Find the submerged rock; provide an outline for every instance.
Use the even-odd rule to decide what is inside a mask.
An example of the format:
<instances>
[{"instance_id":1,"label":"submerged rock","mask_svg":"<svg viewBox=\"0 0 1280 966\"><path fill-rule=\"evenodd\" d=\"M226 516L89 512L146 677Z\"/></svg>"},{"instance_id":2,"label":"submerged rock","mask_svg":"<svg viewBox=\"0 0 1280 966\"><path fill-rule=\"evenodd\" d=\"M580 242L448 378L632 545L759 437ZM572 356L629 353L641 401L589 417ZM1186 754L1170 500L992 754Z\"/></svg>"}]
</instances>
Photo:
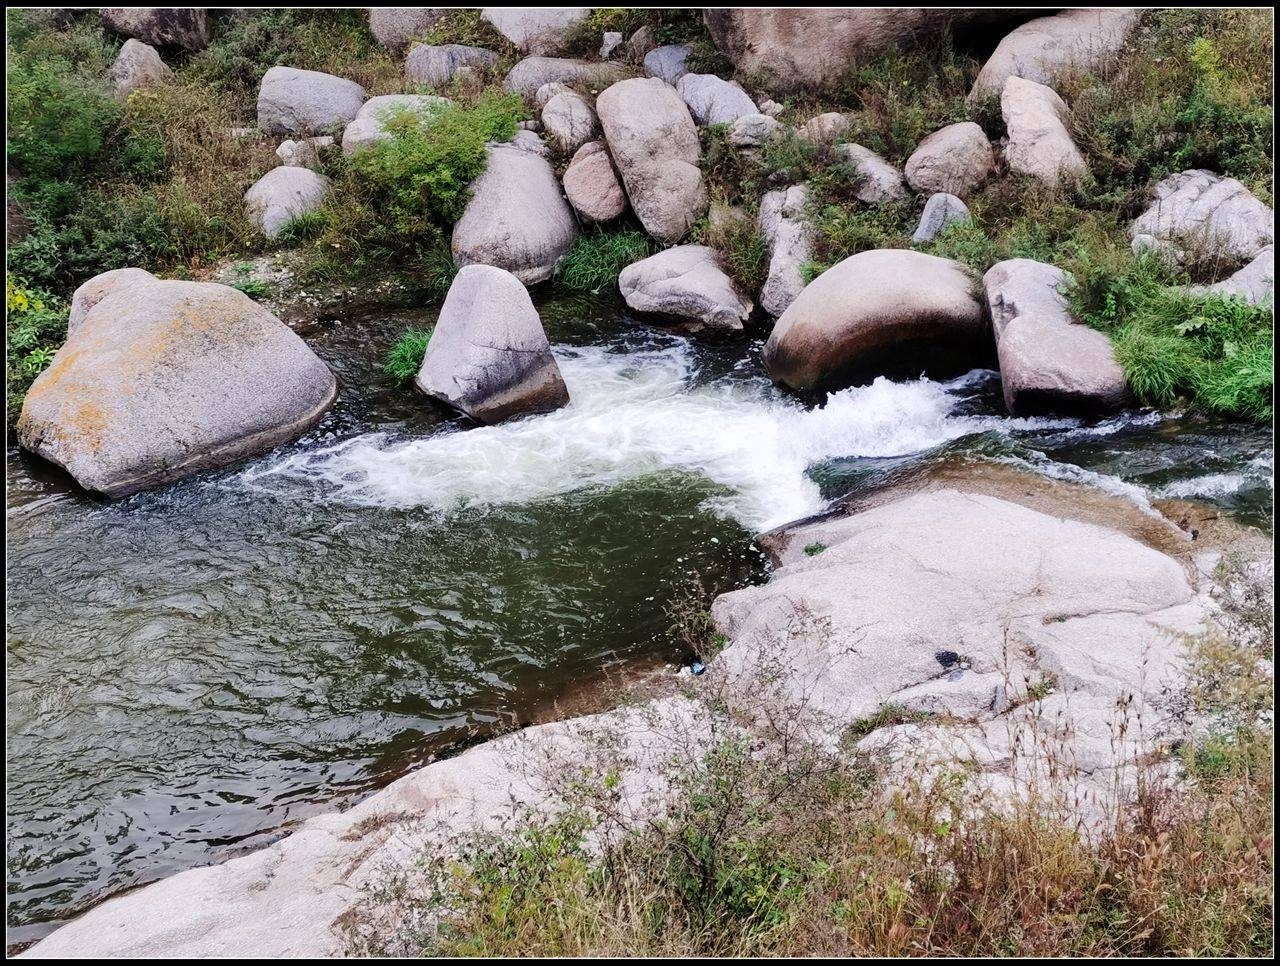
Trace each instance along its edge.
<instances>
[{"instance_id":1,"label":"submerged rock","mask_svg":"<svg viewBox=\"0 0 1280 966\"><path fill-rule=\"evenodd\" d=\"M1050 413L1093 415L1119 410L1130 400L1126 380L1107 335L1074 320L1064 293L1072 277L1057 267L1027 259L1011 259L994 264L985 274L983 284L996 342L1005 402L1010 412L1017 416Z\"/></svg>"},{"instance_id":2,"label":"submerged rock","mask_svg":"<svg viewBox=\"0 0 1280 966\"><path fill-rule=\"evenodd\" d=\"M489 144L487 169L471 185L472 196L460 220L455 224L452 236L453 256L460 266L478 264L494 266L508 271L528 286L550 278L559 260L566 254L578 235L578 226L572 211L563 197L554 170L543 156L510 144Z\"/></svg>"},{"instance_id":3,"label":"submerged rock","mask_svg":"<svg viewBox=\"0 0 1280 966\"><path fill-rule=\"evenodd\" d=\"M946 126L923 139L905 163L904 172L907 182L918 192L941 192L964 197L979 187L995 173L995 157L991 143L980 126L971 121Z\"/></svg>"},{"instance_id":4,"label":"submerged rock","mask_svg":"<svg viewBox=\"0 0 1280 966\"><path fill-rule=\"evenodd\" d=\"M563 187L569 202L580 218L589 223L604 223L622 215L627 210L627 199L604 143L597 140L584 145L575 153L563 176Z\"/></svg>"},{"instance_id":5,"label":"submerged rock","mask_svg":"<svg viewBox=\"0 0 1280 966\"><path fill-rule=\"evenodd\" d=\"M446 98L428 95L386 95L371 98L365 102L351 122L346 125L342 137L342 153L349 155L362 148L369 147L392 136L390 127L398 116L407 113L426 116L451 102Z\"/></svg>"},{"instance_id":6,"label":"submerged rock","mask_svg":"<svg viewBox=\"0 0 1280 966\"><path fill-rule=\"evenodd\" d=\"M619 274L619 288L627 305L634 311L676 319L691 331L710 330L739 331L753 308L750 299L720 267L713 249L700 245L684 245L668 249L628 266Z\"/></svg>"},{"instance_id":7,"label":"submerged rock","mask_svg":"<svg viewBox=\"0 0 1280 966\"><path fill-rule=\"evenodd\" d=\"M450 287L414 384L419 390L489 425L519 415L548 412L568 404L569 396L539 318L524 284L511 273L488 265L469 265L460 270Z\"/></svg>"},{"instance_id":8,"label":"submerged rock","mask_svg":"<svg viewBox=\"0 0 1280 966\"><path fill-rule=\"evenodd\" d=\"M843 260L809 283L779 318L764 348L764 362L772 379L796 389L831 388L853 377L892 371L905 366L916 374L933 364L960 371L990 347L990 334L981 306L974 294L974 279L961 263L909 250L887 249L861 252Z\"/></svg>"},{"instance_id":9,"label":"submerged rock","mask_svg":"<svg viewBox=\"0 0 1280 966\"><path fill-rule=\"evenodd\" d=\"M257 103L258 127L268 134L327 133L348 123L358 114L365 100L365 91L359 84L330 74L281 66L276 66L267 71L262 80Z\"/></svg>"},{"instance_id":10,"label":"submerged rock","mask_svg":"<svg viewBox=\"0 0 1280 966\"><path fill-rule=\"evenodd\" d=\"M19 443L26 449L63 467L86 489L117 497L262 453L299 436L318 422L337 395L333 373L289 328L243 293L219 284L160 280L144 275L114 273L111 279L98 278L98 293L79 292L84 313L51 363L29 390L18 426Z\"/></svg>"},{"instance_id":11,"label":"submerged rock","mask_svg":"<svg viewBox=\"0 0 1280 966\"><path fill-rule=\"evenodd\" d=\"M206 8L102 8L101 19L104 26L113 32L134 38L155 47L176 47L191 51L201 51L208 45L211 35L209 18Z\"/></svg>"},{"instance_id":12,"label":"submerged rock","mask_svg":"<svg viewBox=\"0 0 1280 966\"><path fill-rule=\"evenodd\" d=\"M1068 126L1068 108L1060 97L1048 87L1014 76L1007 81L1001 96L1001 109L1007 132L1005 155L1011 172L1034 178L1054 188L1065 182L1077 181L1087 173L1086 162L1071 136Z\"/></svg>"},{"instance_id":13,"label":"submerged rock","mask_svg":"<svg viewBox=\"0 0 1280 966\"><path fill-rule=\"evenodd\" d=\"M1069 9L1051 16L1036 18L1019 26L1005 36L983 66L974 84L969 98L1000 94L1008 78L1015 76L1050 86L1056 73L1065 70L1093 70L1105 65L1120 51L1138 20L1141 12L1128 8Z\"/></svg>"},{"instance_id":14,"label":"submerged rock","mask_svg":"<svg viewBox=\"0 0 1280 966\"><path fill-rule=\"evenodd\" d=\"M812 260L812 249L815 231L804 216L809 190L804 184L766 193L761 200L759 218L761 231L767 242L770 257L768 274L760 294L760 306L773 317L781 316L805 287L803 266Z\"/></svg>"},{"instance_id":15,"label":"submerged rock","mask_svg":"<svg viewBox=\"0 0 1280 966\"><path fill-rule=\"evenodd\" d=\"M680 240L707 209L708 197L700 166L701 146L690 111L674 88L660 80L650 78L619 81L600 94L595 105L613 159L622 178L632 208L649 235L669 244Z\"/></svg>"},{"instance_id":16,"label":"submerged rock","mask_svg":"<svg viewBox=\"0 0 1280 966\"><path fill-rule=\"evenodd\" d=\"M274 239L291 223L300 216L319 210L323 205L329 189L329 179L307 168L283 165L269 171L248 190L244 197L247 216L267 238Z\"/></svg>"},{"instance_id":17,"label":"submerged rock","mask_svg":"<svg viewBox=\"0 0 1280 966\"><path fill-rule=\"evenodd\" d=\"M929 198L917 227L912 237L914 244L932 241L950 224L970 221L972 216L968 208L960 198L946 193L935 193Z\"/></svg>"},{"instance_id":18,"label":"submerged rock","mask_svg":"<svg viewBox=\"0 0 1280 966\"><path fill-rule=\"evenodd\" d=\"M1241 182L1200 169L1193 169L1169 176L1155 186L1155 202L1133 222L1130 229L1134 252L1152 248L1174 261L1221 256L1242 261L1251 259L1273 242L1274 219L1272 209L1263 204Z\"/></svg>"},{"instance_id":19,"label":"submerged rock","mask_svg":"<svg viewBox=\"0 0 1280 966\"><path fill-rule=\"evenodd\" d=\"M136 90L164 83L173 77L173 72L162 60L154 47L135 39L130 39L125 42L111 68L108 75L115 96L122 100Z\"/></svg>"},{"instance_id":20,"label":"submerged rock","mask_svg":"<svg viewBox=\"0 0 1280 966\"><path fill-rule=\"evenodd\" d=\"M495 52L479 47L455 44L437 46L416 44L411 49L405 63L405 79L412 84L421 84L434 88L441 88L451 82L464 70L476 71L489 69L496 65L498 58Z\"/></svg>"}]
</instances>

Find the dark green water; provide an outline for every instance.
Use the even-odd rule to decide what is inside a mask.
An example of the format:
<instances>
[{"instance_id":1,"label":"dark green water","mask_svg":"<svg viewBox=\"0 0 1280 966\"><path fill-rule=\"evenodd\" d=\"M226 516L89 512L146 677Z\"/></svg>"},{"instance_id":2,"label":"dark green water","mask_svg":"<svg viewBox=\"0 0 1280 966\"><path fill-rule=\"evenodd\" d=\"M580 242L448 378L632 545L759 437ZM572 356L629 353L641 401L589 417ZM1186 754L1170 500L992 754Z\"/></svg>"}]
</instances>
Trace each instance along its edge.
<instances>
[{"instance_id":1,"label":"dark green water","mask_svg":"<svg viewBox=\"0 0 1280 966\"><path fill-rule=\"evenodd\" d=\"M759 371L757 338L712 347L643 328L596 299L541 306L575 402L559 413L498 427L468 428L387 382L378 365L410 317L373 318L322 325L305 335L344 380L340 403L322 425L299 444L249 464L112 503L87 498L56 471L14 451L8 458L8 917L10 942L29 940L112 892L264 844L307 815L349 802L463 740L529 717L556 697L597 683L609 670L685 658L668 636L667 602L695 575L718 591L762 576L751 533L805 514L904 462L964 450L1113 488L1140 500L1178 487L1253 521L1270 519L1270 431L1204 420L1132 417L1089 428L1070 421L1005 419L991 373L949 382L877 383L835 395L822 409L808 410L776 392Z\"/></svg>"}]
</instances>

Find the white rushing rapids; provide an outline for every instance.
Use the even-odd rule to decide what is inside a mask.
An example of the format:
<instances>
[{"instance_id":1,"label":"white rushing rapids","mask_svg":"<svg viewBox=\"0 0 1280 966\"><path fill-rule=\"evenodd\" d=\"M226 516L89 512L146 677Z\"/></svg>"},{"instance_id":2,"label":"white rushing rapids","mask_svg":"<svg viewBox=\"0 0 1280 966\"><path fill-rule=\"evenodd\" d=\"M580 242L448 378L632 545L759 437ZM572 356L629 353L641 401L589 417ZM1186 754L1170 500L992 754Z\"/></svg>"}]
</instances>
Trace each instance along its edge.
<instances>
[{"instance_id":1,"label":"white rushing rapids","mask_svg":"<svg viewBox=\"0 0 1280 966\"><path fill-rule=\"evenodd\" d=\"M896 383L883 378L832 395L823 407L809 409L773 390L763 379L724 379L697 385L694 355L684 342L671 347L621 353L604 347L556 348L556 355L573 402L555 413L490 426L443 432L415 440L376 432L257 464L240 475L243 483L274 488L283 480L312 481L331 497L359 505L437 508L529 502L587 487L607 486L669 469L698 474L731 491L710 506L749 528L767 528L815 512L824 506L818 486L806 473L814 465L837 457L893 457L921 452L974 432L1073 426L1073 420L1015 419L957 414L966 390L982 373L945 383L922 379Z\"/></svg>"}]
</instances>

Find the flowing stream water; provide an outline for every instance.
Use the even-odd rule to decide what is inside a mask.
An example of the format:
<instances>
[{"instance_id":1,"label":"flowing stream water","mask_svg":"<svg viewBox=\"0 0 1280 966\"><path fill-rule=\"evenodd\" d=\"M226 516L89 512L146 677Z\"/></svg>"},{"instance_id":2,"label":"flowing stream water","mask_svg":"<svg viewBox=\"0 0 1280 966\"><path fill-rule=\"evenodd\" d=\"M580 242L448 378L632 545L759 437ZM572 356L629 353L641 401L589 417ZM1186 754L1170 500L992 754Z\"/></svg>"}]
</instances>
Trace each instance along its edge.
<instances>
[{"instance_id":1,"label":"flowing stream water","mask_svg":"<svg viewBox=\"0 0 1280 966\"><path fill-rule=\"evenodd\" d=\"M760 334L716 346L638 324L610 300L558 299L539 306L573 401L562 411L493 427L472 428L391 383L379 370L385 351L406 326L430 324L432 312L380 314L319 325L305 336L343 380L341 399L323 423L299 443L257 460L111 503L88 497L50 466L11 450L8 457L8 921L10 942L26 942L113 892L266 844L310 814L349 803L414 766L626 669L687 659L671 638L666 606L694 578L718 592L764 576L752 534L810 513L907 462L969 454L1103 487L1143 505L1157 495L1203 499L1254 525L1269 526L1273 472L1270 429L1206 418L1134 413L1089 426L1072 419L1006 418L995 373L978 371L948 382L878 380L808 408L770 385L759 364Z\"/></svg>"}]
</instances>

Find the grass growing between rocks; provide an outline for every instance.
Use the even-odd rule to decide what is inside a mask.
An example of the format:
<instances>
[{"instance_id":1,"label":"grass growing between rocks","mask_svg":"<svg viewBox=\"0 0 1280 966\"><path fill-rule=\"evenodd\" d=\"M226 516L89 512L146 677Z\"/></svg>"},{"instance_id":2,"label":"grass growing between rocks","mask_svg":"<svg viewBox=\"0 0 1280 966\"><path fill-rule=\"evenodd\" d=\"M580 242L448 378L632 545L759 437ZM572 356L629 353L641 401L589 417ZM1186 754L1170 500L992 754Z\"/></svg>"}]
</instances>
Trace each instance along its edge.
<instances>
[{"instance_id":1,"label":"grass growing between rocks","mask_svg":"<svg viewBox=\"0 0 1280 966\"><path fill-rule=\"evenodd\" d=\"M420 369L434 329L420 330L410 329L404 333L389 351L383 372L393 379L397 384L404 385L414 378Z\"/></svg>"},{"instance_id":2,"label":"grass growing between rocks","mask_svg":"<svg viewBox=\"0 0 1280 966\"><path fill-rule=\"evenodd\" d=\"M640 229L623 227L611 229L597 228L580 236L557 266L555 277L558 283L573 291L597 293L616 287L619 274L629 265L654 253L654 246L648 236Z\"/></svg>"},{"instance_id":3,"label":"grass growing between rocks","mask_svg":"<svg viewBox=\"0 0 1280 966\"><path fill-rule=\"evenodd\" d=\"M960 768L934 778L887 781L874 759L820 749L802 741L758 741L724 734L699 753L677 758L669 773L678 795L668 814L632 828L619 824L621 772L577 766L545 786L560 789L566 807L557 817L531 820L512 833L474 835L450 858L424 855L408 879L377 893L389 906L374 919L348 918L350 952L469 956L1266 956L1272 948L1272 762L1269 592L1245 602L1247 633L1231 623L1188 644L1190 683L1185 699L1195 738L1145 770L1129 807L1115 811L1092 836L1075 830L1071 795L1047 783L1026 799L999 806ZM884 725L914 717L886 709Z\"/></svg>"}]
</instances>

